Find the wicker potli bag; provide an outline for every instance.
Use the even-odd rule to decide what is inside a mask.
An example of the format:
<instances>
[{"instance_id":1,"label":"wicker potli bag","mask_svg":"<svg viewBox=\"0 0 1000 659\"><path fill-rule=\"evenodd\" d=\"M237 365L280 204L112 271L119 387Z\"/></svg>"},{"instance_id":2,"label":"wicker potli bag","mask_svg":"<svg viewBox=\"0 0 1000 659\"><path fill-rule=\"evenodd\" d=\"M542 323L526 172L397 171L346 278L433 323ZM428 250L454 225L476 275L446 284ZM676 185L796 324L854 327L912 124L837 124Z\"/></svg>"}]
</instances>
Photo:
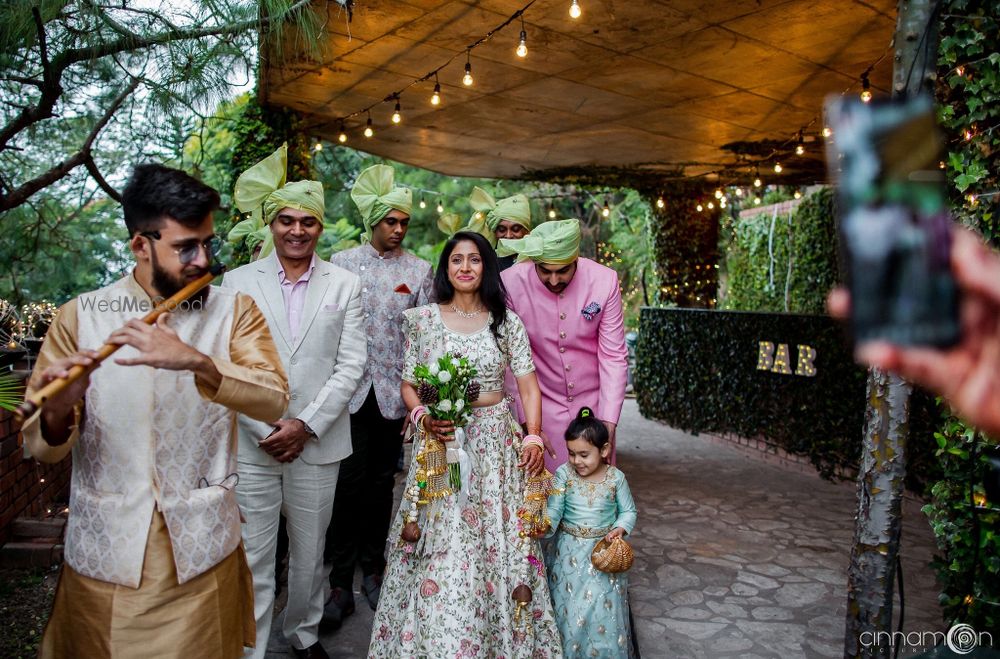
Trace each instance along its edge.
<instances>
[{"instance_id":1,"label":"wicker potli bag","mask_svg":"<svg viewBox=\"0 0 1000 659\"><path fill-rule=\"evenodd\" d=\"M591 555L591 561L595 568L605 573L619 573L630 569L634 561L634 553L630 545L620 537L616 537L609 544L604 537L595 545Z\"/></svg>"}]
</instances>

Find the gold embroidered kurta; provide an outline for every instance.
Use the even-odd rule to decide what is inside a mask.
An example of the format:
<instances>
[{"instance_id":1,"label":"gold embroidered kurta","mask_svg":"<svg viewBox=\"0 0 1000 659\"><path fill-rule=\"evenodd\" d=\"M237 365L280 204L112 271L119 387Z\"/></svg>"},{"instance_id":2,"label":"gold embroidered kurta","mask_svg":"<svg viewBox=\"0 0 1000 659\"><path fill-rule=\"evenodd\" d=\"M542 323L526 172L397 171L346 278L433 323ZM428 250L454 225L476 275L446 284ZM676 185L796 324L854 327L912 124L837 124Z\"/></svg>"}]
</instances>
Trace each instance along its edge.
<instances>
[{"instance_id":1,"label":"gold embroidered kurta","mask_svg":"<svg viewBox=\"0 0 1000 659\"><path fill-rule=\"evenodd\" d=\"M155 633L157 616L209 619L219 617L218 608L240 608L246 570L236 568L237 579L200 578L211 572L232 570L240 539L239 511L235 496L236 450L235 413L240 412L268 422L280 417L287 403L287 382L263 316L249 297L213 287L203 307L173 313L170 324L184 342L209 356L222 377L216 388L187 372L117 364L113 358L136 356L138 352L127 345L93 372L87 393L76 414L78 423L67 442L51 447L42 437L38 413L23 425L27 450L40 461L57 461L73 451L73 474L65 554L67 567L59 588L92 581L86 592L100 593L114 623L100 631L111 649L132 633ZM37 374L54 361L81 349L97 349L114 329L145 314L141 306L122 302L150 300L131 275L106 288L83 295L62 307L47 335L28 392L38 388ZM153 607L148 618L120 608L117 584L171 605ZM64 598L57 598L49 628L66 625L71 635L96 633L69 620ZM240 639L204 639L200 642L238 648L244 640L242 625L215 625L219 634L235 633ZM173 570L168 579L150 577L150 555L161 559L167 554ZM201 625L179 625L178 630L193 637L204 631ZM175 638L171 645L183 656L184 639ZM100 604L89 607L100 615ZM214 590L201 588L212 581Z\"/></svg>"}]
</instances>

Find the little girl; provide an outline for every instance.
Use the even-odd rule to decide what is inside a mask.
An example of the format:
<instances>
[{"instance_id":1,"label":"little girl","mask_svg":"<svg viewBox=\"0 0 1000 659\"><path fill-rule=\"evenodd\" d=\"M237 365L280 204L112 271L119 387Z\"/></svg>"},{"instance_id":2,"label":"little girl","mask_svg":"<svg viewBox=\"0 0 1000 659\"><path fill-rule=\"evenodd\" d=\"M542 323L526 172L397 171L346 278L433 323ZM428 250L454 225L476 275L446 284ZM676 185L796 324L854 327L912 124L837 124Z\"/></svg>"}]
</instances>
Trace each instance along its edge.
<instances>
[{"instance_id":1,"label":"little girl","mask_svg":"<svg viewBox=\"0 0 1000 659\"><path fill-rule=\"evenodd\" d=\"M591 552L602 537L610 541L633 531L637 516L636 508L624 475L615 467L606 463L610 450L608 430L589 408L583 407L565 433L568 451L568 462L559 467L554 476L555 493L548 498L547 512L551 520L554 537L547 543L545 560L557 624L562 637L563 650L565 657L634 657L630 632L626 573L608 574L597 570L591 563Z\"/></svg>"}]
</instances>

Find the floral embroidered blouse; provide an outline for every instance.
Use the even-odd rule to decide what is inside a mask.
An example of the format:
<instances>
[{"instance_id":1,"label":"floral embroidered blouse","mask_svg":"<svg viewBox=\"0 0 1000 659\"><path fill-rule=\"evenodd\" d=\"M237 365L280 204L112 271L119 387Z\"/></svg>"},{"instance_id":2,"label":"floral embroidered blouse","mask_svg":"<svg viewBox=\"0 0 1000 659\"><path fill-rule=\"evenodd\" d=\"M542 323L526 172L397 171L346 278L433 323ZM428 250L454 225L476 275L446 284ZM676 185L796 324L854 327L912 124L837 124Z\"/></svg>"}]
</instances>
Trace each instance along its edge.
<instances>
[{"instance_id":1,"label":"floral embroidered blouse","mask_svg":"<svg viewBox=\"0 0 1000 659\"><path fill-rule=\"evenodd\" d=\"M500 337L499 343L494 337L490 328L492 315L488 319L486 326L477 332L466 334L449 329L443 322L438 304L430 304L403 311L403 331L405 340L403 380L415 385L414 368L421 363L426 363L447 353L459 353L468 358L477 370L476 380L480 383L482 392L503 391L505 369L509 366L516 378L535 371L528 337L522 321L514 312L507 310L506 318L499 331Z\"/></svg>"},{"instance_id":2,"label":"floral embroidered blouse","mask_svg":"<svg viewBox=\"0 0 1000 659\"><path fill-rule=\"evenodd\" d=\"M609 465L602 481L590 481L580 478L567 462L558 468L553 479L554 494L550 495L547 504L547 513L551 520L553 532L560 530L578 537L595 538L602 537L614 528L621 527L628 533L632 532L637 520L637 510L624 474L614 466Z\"/></svg>"}]
</instances>

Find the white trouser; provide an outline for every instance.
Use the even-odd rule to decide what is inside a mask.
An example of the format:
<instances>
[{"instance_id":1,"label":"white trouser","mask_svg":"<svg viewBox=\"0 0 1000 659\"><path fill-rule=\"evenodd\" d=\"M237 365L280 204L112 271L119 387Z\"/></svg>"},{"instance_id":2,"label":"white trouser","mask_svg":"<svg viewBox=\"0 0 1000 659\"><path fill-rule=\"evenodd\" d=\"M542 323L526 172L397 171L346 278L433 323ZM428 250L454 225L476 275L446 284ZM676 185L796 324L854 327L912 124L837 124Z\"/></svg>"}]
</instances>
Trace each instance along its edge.
<instances>
[{"instance_id":1,"label":"white trouser","mask_svg":"<svg viewBox=\"0 0 1000 659\"><path fill-rule=\"evenodd\" d=\"M323 562L326 531L330 522L340 462L312 466L299 458L290 463L268 466L240 462L237 492L240 507L246 520L243 526L243 538L249 566L253 575L256 628L256 648L246 650L245 656L264 659L271 628L274 602L276 546L280 512L285 514L289 539L288 598L282 631L293 647L303 649L316 643L325 601L325 576Z\"/></svg>"}]
</instances>

